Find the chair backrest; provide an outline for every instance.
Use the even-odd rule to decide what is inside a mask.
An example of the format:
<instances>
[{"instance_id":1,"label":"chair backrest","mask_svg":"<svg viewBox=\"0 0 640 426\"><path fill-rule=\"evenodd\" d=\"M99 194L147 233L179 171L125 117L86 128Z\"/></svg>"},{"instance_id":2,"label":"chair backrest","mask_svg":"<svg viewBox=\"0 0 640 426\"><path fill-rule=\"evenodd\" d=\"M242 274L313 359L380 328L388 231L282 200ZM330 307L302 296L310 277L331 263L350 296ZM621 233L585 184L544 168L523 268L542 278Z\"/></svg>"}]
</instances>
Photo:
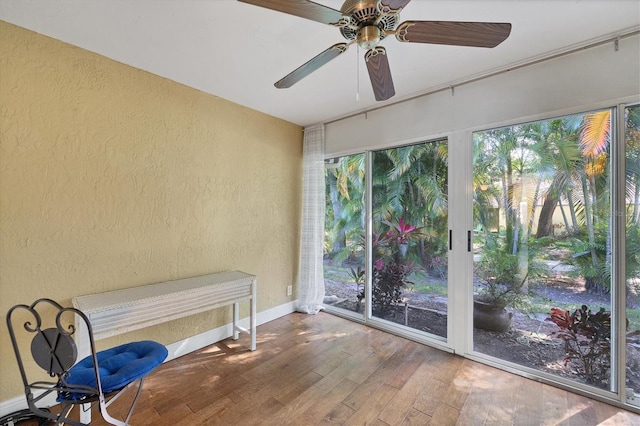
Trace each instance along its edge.
<instances>
[{"instance_id":1,"label":"chair backrest","mask_svg":"<svg viewBox=\"0 0 640 426\"><path fill-rule=\"evenodd\" d=\"M72 393L82 398L93 398L98 396L100 392L99 375L96 367L97 388L93 388L70 386L66 383L65 378L78 359L78 352L74 339L76 332L76 321L85 321L93 354L95 354L95 347L88 319L82 312L74 308L62 306L51 299L44 298L37 300L30 305L19 304L13 307L8 311L6 319L8 329L23 383L27 394L27 398L42 399L45 395L40 396L28 395L32 392L36 391L47 394L56 391L58 395ZM26 347L30 347L30 354L35 364L44 370L50 377L55 378L55 382L29 379L36 374L32 368L25 368L27 352Z\"/></svg>"},{"instance_id":2,"label":"chair backrest","mask_svg":"<svg viewBox=\"0 0 640 426\"><path fill-rule=\"evenodd\" d=\"M64 307L50 299L42 298L29 305L16 305L8 311L6 319L10 336L23 382L29 410L40 417L53 420L58 424L83 425L90 424L90 411L80 412L81 422L69 416L74 405L97 404L104 420L113 425L127 426L141 392L144 378L165 360L168 354L167 348L158 342L148 341L129 342L97 353L90 321L82 311L71 307ZM137 390L124 421L111 416L106 408L128 389L137 383ZM61 407L58 414L39 407L45 397L54 393ZM80 360L74 338L88 339L91 354ZM37 365L56 381L30 380L29 375L33 375ZM27 353L31 354L33 361L26 369L25 363Z\"/></svg>"},{"instance_id":3,"label":"chair backrest","mask_svg":"<svg viewBox=\"0 0 640 426\"><path fill-rule=\"evenodd\" d=\"M43 330L39 330L35 335L31 343L31 354L38 365L46 371L51 376L61 376L73 366L77 359L77 349L74 341L71 336L56 328L48 328Z\"/></svg>"}]
</instances>

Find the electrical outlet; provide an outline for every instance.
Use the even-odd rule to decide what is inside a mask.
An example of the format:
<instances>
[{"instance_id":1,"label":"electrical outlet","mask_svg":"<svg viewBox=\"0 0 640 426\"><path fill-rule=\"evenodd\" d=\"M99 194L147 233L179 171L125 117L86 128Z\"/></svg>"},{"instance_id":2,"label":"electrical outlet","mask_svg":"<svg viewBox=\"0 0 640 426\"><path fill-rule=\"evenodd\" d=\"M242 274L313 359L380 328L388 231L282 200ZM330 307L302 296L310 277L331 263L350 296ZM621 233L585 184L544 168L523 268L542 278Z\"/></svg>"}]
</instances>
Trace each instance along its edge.
<instances>
[{"instance_id":1,"label":"electrical outlet","mask_svg":"<svg viewBox=\"0 0 640 426\"><path fill-rule=\"evenodd\" d=\"M287 296L291 296L292 294L292 285L288 285L290 286L287 286Z\"/></svg>"}]
</instances>

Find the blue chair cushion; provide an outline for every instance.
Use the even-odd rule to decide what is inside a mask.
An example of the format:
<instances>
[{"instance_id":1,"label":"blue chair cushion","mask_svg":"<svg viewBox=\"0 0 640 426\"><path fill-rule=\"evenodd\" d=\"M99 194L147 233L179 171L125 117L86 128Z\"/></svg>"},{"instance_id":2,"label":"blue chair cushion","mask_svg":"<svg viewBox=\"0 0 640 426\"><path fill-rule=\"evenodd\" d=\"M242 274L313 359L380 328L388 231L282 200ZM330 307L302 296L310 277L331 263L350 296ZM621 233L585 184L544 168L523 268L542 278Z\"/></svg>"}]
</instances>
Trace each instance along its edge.
<instances>
[{"instance_id":1,"label":"blue chair cushion","mask_svg":"<svg viewBox=\"0 0 640 426\"><path fill-rule=\"evenodd\" d=\"M108 393L122 388L149 373L166 359L168 352L165 346L153 341L141 341L124 344L107 350L97 352L100 378L103 393ZM69 371L66 381L71 385L83 385L97 388L92 357L88 356L73 366ZM64 394L57 399L71 400L80 398L79 394Z\"/></svg>"}]
</instances>

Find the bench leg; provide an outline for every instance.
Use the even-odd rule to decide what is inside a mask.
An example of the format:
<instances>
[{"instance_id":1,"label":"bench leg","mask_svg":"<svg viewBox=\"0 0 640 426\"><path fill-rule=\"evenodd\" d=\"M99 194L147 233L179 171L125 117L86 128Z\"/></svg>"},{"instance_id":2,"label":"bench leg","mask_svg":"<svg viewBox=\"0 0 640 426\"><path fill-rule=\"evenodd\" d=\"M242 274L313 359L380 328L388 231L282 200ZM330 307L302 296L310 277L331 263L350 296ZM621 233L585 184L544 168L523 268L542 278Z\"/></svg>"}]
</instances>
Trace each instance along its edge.
<instances>
[{"instance_id":1,"label":"bench leg","mask_svg":"<svg viewBox=\"0 0 640 426\"><path fill-rule=\"evenodd\" d=\"M251 351L254 351L256 348L256 306L255 291L253 296L250 300L250 325L251 347Z\"/></svg>"},{"instance_id":2,"label":"bench leg","mask_svg":"<svg viewBox=\"0 0 640 426\"><path fill-rule=\"evenodd\" d=\"M238 330L239 322L239 303L234 301L233 306L233 338L234 340L238 340L239 336L239 328Z\"/></svg>"}]
</instances>

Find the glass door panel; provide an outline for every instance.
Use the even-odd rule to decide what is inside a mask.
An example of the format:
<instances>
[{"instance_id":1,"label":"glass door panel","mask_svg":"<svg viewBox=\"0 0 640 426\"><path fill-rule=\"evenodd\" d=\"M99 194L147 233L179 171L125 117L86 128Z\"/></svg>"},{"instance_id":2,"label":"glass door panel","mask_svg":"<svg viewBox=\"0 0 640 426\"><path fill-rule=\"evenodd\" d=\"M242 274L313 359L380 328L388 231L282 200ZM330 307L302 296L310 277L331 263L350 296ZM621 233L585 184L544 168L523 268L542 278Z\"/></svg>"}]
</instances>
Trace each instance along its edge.
<instances>
[{"instance_id":1,"label":"glass door panel","mask_svg":"<svg viewBox=\"0 0 640 426\"><path fill-rule=\"evenodd\" d=\"M365 154L358 154L332 159L325 161L325 181L326 193L324 253L325 305L330 309L336 309L355 316L364 318L365 268L365 205L364 201L365 187Z\"/></svg>"},{"instance_id":2,"label":"glass door panel","mask_svg":"<svg viewBox=\"0 0 640 426\"><path fill-rule=\"evenodd\" d=\"M372 176L372 257L371 295L368 300L373 318L386 321L443 338L447 337L447 266L448 262L447 161L447 140L441 140L371 152Z\"/></svg>"},{"instance_id":3,"label":"glass door panel","mask_svg":"<svg viewBox=\"0 0 640 426\"><path fill-rule=\"evenodd\" d=\"M640 104L625 108L625 155L626 163L625 178L627 214L626 219L626 257L625 261L626 277L625 294L627 327L626 328L626 367L625 396L627 403L640 407Z\"/></svg>"},{"instance_id":4,"label":"glass door panel","mask_svg":"<svg viewBox=\"0 0 640 426\"><path fill-rule=\"evenodd\" d=\"M609 159L611 110L594 112L474 133L473 172L473 206L474 310L473 347L475 352L606 390L613 388L611 376L611 279L610 174Z\"/></svg>"}]
</instances>

